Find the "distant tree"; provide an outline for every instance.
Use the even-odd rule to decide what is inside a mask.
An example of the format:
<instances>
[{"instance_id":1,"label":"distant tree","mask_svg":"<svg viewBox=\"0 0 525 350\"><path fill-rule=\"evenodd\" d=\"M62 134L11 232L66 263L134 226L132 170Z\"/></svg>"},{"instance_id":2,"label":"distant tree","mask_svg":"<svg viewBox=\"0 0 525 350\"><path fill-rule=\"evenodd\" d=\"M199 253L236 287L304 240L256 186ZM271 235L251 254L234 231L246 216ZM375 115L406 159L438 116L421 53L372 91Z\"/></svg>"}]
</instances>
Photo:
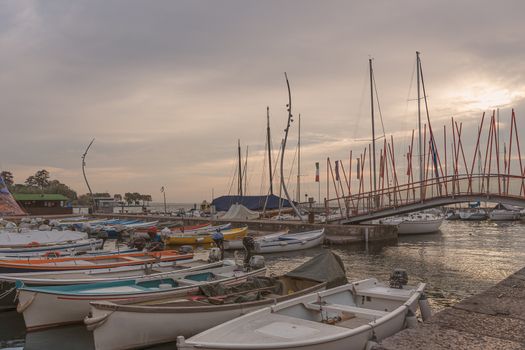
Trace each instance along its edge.
<instances>
[{"instance_id":1,"label":"distant tree","mask_svg":"<svg viewBox=\"0 0 525 350\"><path fill-rule=\"evenodd\" d=\"M93 197L97 197L110 198L112 197L110 193L106 192L101 192L103 193L95 193L94 192Z\"/></svg>"},{"instance_id":2,"label":"distant tree","mask_svg":"<svg viewBox=\"0 0 525 350\"><path fill-rule=\"evenodd\" d=\"M115 201L122 201L123 199L122 195L120 194L114 194L114 197L113 197Z\"/></svg>"},{"instance_id":3,"label":"distant tree","mask_svg":"<svg viewBox=\"0 0 525 350\"><path fill-rule=\"evenodd\" d=\"M134 200L134 198L133 193L127 192L126 194L125 192L124 198L125 202L129 204L131 204Z\"/></svg>"},{"instance_id":4,"label":"distant tree","mask_svg":"<svg viewBox=\"0 0 525 350\"><path fill-rule=\"evenodd\" d=\"M9 171L2 171L1 173L0 171L0 175L3 179L5 183L8 187L9 189L14 183L14 178L13 174Z\"/></svg>"},{"instance_id":5,"label":"distant tree","mask_svg":"<svg viewBox=\"0 0 525 350\"><path fill-rule=\"evenodd\" d=\"M144 202L151 202L152 200L152 196L150 195L141 195L141 199L143 202L144 205Z\"/></svg>"},{"instance_id":6,"label":"distant tree","mask_svg":"<svg viewBox=\"0 0 525 350\"><path fill-rule=\"evenodd\" d=\"M66 185L57 180L51 180L48 185L44 189L44 193L52 193L61 194L67 197L68 199L73 200L77 199L77 193Z\"/></svg>"},{"instance_id":7,"label":"distant tree","mask_svg":"<svg viewBox=\"0 0 525 350\"><path fill-rule=\"evenodd\" d=\"M89 193L85 194L83 194L79 196L78 196L77 200L77 204L86 206L91 204L91 197Z\"/></svg>"},{"instance_id":8,"label":"distant tree","mask_svg":"<svg viewBox=\"0 0 525 350\"><path fill-rule=\"evenodd\" d=\"M49 178L50 176L48 171L44 169L43 169L36 172L35 175L28 177L25 182L28 186L37 187L41 189L43 189L49 185Z\"/></svg>"}]
</instances>

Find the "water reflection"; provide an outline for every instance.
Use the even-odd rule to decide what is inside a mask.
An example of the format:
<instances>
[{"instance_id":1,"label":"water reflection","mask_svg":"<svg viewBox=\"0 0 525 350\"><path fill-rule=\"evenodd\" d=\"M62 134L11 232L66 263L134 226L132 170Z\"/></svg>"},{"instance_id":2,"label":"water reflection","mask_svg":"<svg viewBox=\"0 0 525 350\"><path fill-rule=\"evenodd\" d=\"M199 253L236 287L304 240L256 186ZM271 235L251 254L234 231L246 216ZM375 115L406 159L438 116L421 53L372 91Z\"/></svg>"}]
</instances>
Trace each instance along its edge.
<instances>
[{"instance_id":1,"label":"water reflection","mask_svg":"<svg viewBox=\"0 0 525 350\"><path fill-rule=\"evenodd\" d=\"M340 255L346 267L348 278L354 280L374 277L385 281L394 268L403 268L407 270L410 283L427 282L427 293L433 309L438 310L455 303L464 298L486 289L525 265L525 225L518 223L465 222L444 222L441 232L435 234L402 236L396 244L389 243L383 244L374 243L331 247L333 251ZM24 349L93 349L92 335L81 325L30 333L26 335L22 317L15 312L2 312L0 316L0 348L12 348L24 346ZM303 251L266 255L265 258L270 272L277 275L287 272L319 253L323 247ZM174 344L164 344L150 349L174 349ZM229 252L226 257L234 257Z\"/></svg>"}]
</instances>

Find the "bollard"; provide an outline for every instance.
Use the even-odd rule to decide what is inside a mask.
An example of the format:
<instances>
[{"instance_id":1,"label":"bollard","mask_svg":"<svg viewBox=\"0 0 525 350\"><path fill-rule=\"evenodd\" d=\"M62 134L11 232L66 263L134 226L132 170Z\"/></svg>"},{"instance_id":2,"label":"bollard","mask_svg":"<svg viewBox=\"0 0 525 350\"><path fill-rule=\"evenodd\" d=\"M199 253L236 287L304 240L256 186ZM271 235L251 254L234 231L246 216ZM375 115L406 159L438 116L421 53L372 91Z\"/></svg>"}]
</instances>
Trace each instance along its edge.
<instances>
[{"instance_id":1,"label":"bollard","mask_svg":"<svg viewBox=\"0 0 525 350\"><path fill-rule=\"evenodd\" d=\"M421 313L421 314L423 321L426 321L430 319L432 315L432 312L429 304L425 294L422 294L419 300L419 306Z\"/></svg>"}]
</instances>

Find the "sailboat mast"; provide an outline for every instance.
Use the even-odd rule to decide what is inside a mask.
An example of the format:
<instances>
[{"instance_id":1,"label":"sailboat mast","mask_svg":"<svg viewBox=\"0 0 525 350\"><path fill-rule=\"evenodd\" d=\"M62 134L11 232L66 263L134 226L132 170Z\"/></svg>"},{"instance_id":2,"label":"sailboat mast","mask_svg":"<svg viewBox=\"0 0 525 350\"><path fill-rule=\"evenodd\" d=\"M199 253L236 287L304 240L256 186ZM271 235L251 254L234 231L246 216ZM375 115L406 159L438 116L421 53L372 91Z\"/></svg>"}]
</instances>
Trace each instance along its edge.
<instances>
[{"instance_id":1,"label":"sailboat mast","mask_svg":"<svg viewBox=\"0 0 525 350\"><path fill-rule=\"evenodd\" d=\"M420 192L420 201L423 197L423 183L422 185L424 169L423 168L424 156L422 153L422 145L421 122L421 108L420 85L420 65L421 67L420 60L420 52L416 51L417 88L417 92L418 114L418 142L419 164L419 170Z\"/></svg>"},{"instance_id":2,"label":"sailboat mast","mask_svg":"<svg viewBox=\"0 0 525 350\"><path fill-rule=\"evenodd\" d=\"M301 183L300 179L301 163L300 164L301 158L301 142L300 144L301 138L301 114L299 114L298 117L298 158L297 179L297 189L296 194L297 192L297 197L296 199L299 204L301 201Z\"/></svg>"},{"instance_id":3,"label":"sailboat mast","mask_svg":"<svg viewBox=\"0 0 525 350\"><path fill-rule=\"evenodd\" d=\"M288 113L287 125L285 131L285 136L283 140L281 156L280 163L281 187L285 194L288 201L301 222L303 221L302 217L299 211L291 199L285 184L284 171L283 167L284 163L284 156L288 134L291 122L292 122L292 104L290 84L289 83L286 72L285 73L285 77L287 86L289 101L287 105Z\"/></svg>"},{"instance_id":4,"label":"sailboat mast","mask_svg":"<svg viewBox=\"0 0 525 350\"><path fill-rule=\"evenodd\" d=\"M268 152L269 172L270 191L270 195L273 195L273 180L272 167L271 148L271 144L270 125L269 108L267 105L267 138Z\"/></svg>"},{"instance_id":5,"label":"sailboat mast","mask_svg":"<svg viewBox=\"0 0 525 350\"><path fill-rule=\"evenodd\" d=\"M244 185L244 195L247 195L247 169L248 151L248 147L250 146L246 146L245 162L244 167L243 173Z\"/></svg>"},{"instance_id":6,"label":"sailboat mast","mask_svg":"<svg viewBox=\"0 0 525 350\"><path fill-rule=\"evenodd\" d=\"M370 58L369 61L370 84L371 106L371 112L372 134L372 151L373 173L373 190L376 191L377 189L376 168L376 147L375 143L376 139L375 134L375 129L374 106L374 94L373 77L373 73L372 58Z\"/></svg>"},{"instance_id":7,"label":"sailboat mast","mask_svg":"<svg viewBox=\"0 0 525 350\"><path fill-rule=\"evenodd\" d=\"M242 176L242 171L241 154L240 139L238 139L238 195L242 197L243 195Z\"/></svg>"}]
</instances>

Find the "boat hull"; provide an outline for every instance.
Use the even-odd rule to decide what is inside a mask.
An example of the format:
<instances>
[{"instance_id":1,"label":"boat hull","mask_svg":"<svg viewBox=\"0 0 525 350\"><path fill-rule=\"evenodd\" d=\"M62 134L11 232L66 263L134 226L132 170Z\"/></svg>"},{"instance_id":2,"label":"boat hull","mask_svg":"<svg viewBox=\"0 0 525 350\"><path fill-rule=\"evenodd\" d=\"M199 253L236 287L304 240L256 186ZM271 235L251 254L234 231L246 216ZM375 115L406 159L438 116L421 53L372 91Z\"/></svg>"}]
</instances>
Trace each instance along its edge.
<instances>
[{"instance_id":1,"label":"boat hull","mask_svg":"<svg viewBox=\"0 0 525 350\"><path fill-rule=\"evenodd\" d=\"M278 239L267 241L256 241L254 250L256 254L276 253L300 250L312 248L317 246L323 243L324 239L324 229L319 231L319 234L312 235L308 237L306 236L302 238L298 234L297 239L285 239L287 240ZM283 235L283 236L294 237L294 234Z\"/></svg>"},{"instance_id":2,"label":"boat hull","mask_svg":"<svg viewBox=\"0 0 525 350\"><path fill-rule=\"evenodd\" d=\"M423 283L410 297L404 300L392 300L370 297L371 302L376 304L375 310L380 310L380 306L385 305L389 312L383 312L383 316L375 317L367 323L347 328L324 324L324 322L305 320L313 315L305 313L302 305L310 304L313 309L321 307L317 303L320 294L328 293L330 290L303 297L301 297L260 310L218 326L187 340L182 337L177 338L177 350L223 350L227 349L246 350L280 349L307 350L362 350L366 348L369 341L373 339L377 342L395 334L406 327L406 318L409 310L413 312L417 309L419 299L424 289ZM281 315L279 311L281 307L290 310ZM362 299L357 289L357 299ZM352 310L360 310L355 306Z\"/></svg>"},{"instance_id":3,"label":"boat hull","mask_svg":"<svg viewBox=\"0 0 525 350\"><path fill-rule=\"evenodd\" d=\"M184 260L192 258L193 254L181 254L175 251L162 251L158 252L139 252L120 254L116 254L97 256L56 258L50 259L16 260L0 260L0 274L48 271L60 271L85 270L115 268L127 266L150 264L157 262L174 262L178 260Z\"/></svg>"},{"instance_id":4,"label":"boat hull","mask_svg":"<svg viewBox=\"0 0 525 350\"><path fill-rule=\"evenodd\" d=\"M322 283L293 294L284 296L274 299L268 299L242 303L196 307L138 307L131 305L119 305L113 308L110 303L92 303L90 317L85 319L86 324L90 323L89 320L100 320L92 325L95 346L96 350L115 350L140 348L156 344L175 341L177 336L189 337L230 320L267 306L277 302L319 291L324 290L326 283ZM127 332L118 332L123 326Z\"/></svg>"},{"instance_id":5,"label":"boat hull","mask_svg":"<svg viewBox=\"0 0 525 350\"><path fill-rule=\"evenodd\" d=\"M116 292L109 294L100 292L98 293L85 293L73 295L69 294L61 294L49 292L35 291L23 289L19 289L17 311L23 314L24 320L28 331L81 322L88 314L90 310L89 301L114 300L136 300L141 298L166 297L184 295L197 292L200 285L206 284L225 283L232 283L245 280L249 276L264 275L267 269L263 268L255 271L224 279L211 282L206 282L189 286L184 286L164 291L160 290L133 294L129 292Z\"/></svg>"},{"instance_id":6,"label":"boat hull","mask_svg":"<svg viewBox=\"0 0 525 350\"><path fill-rule=\"evenodd\" d=\"M188 235L183 234L176 236L169 236L166 240L167 244L174 245L188 245L205 244L209 244L214 242L212 238L212 233L208 232L207 234L186 234ZM239 229L234 229L222 232L225 240L242 240L246 236L248 231L247 227Z\"/></svg>"},{"instance_id":7,"label":"boat hull","mask_svg":"<svg viewBox=\"0 0 525 350\"><path fill-rule=\"evenodd\" d=\"M489 219L492 221L511 221L520 220L520 214L519 212L505 211L492 211L489 215Z\"/></svg>"},{"instance_id":8,"label":"boat hull","mask_svg":"<svg viewBox=\"0 0 525 350\"><path fill-rule=\"evenodd\" d=\"M433 233L438 231L442 223L442 219L436 219L434 220L412 221L404 221L398 224L398 234L402 235L419 234Z\"/></svg>"}]
</instances>

